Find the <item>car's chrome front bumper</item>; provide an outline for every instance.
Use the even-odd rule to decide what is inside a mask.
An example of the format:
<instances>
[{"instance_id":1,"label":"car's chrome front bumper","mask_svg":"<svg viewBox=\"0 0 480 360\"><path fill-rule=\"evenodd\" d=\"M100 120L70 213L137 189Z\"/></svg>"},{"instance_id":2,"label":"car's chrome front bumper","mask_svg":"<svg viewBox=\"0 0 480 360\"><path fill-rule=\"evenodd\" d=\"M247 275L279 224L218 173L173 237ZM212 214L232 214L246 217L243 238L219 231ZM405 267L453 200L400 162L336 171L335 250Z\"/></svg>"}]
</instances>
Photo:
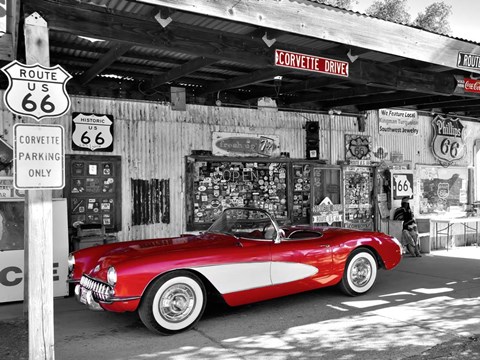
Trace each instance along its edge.
<instances>
[{"instance_id":1,"label":"car's chrome front bumper","mask_svg":"<svg viewBox=\"0 0 480 360\"><path fill-rule=\"evenodd\" d=\"M85 305L87 305L90 310L99 311L103 310L103 309L98 302L94 299L93 295L93 291L88 289L84 287L79 284L78 283L75 287L75 292L74 290L76 300L81 303Z\"/></svg>"},{"instance_id":2,"label":"car's chrome front bumper","mask_svg":"<svg viewBox=\"0 0 480 360\"><path fill-rule=\"evenodd\" d=\"M94 278L88 275L84 274L75 288L75 298L81 303L88 306L92 310L103 310L102 305L107 306L116 303L122 303L140 299L140 296L135 296L119 297L115 296L115 290L112 286L100 280Z\"/></svg>"}]
</instances>

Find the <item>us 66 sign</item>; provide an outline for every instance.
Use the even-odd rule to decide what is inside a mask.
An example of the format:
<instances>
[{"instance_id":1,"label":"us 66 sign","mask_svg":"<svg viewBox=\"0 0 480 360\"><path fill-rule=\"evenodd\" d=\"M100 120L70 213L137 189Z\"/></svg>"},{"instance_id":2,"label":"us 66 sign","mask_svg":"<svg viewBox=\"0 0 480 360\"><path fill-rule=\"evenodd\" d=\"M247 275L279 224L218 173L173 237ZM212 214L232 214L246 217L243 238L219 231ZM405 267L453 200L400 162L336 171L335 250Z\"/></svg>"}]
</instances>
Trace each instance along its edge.
<instances>
[{"instance_id":1,"label":"us 66 sign","mask_svg":"<svg viewBox=\"0 0 480 360\"><path fill-rule=\"evenodd\" d=\"M4 96L4 100L7 107L10 111L18 115L27 116L31 117L39 121L44 118L50 118L62 116L70 109L71 101L66 91L66 83L72 76L64 70L61 66L47 67L37 64L33 65L25 65L15 60L2 68L1 69L9 79L9 84Z\"/></svg>"},{"instance_id":2,"label":"us 66 sign","mask_svg":"<svg viewBox=\"0 0 480 360\"><path fill-rule=\"evenodd\" d=\"M109 115L86 114L82 113L73 113L72 116L73 123L72 128L72 150L81 150L102 151L109 152L113 151L113 116Z\"/></svg>"}]
</instances>

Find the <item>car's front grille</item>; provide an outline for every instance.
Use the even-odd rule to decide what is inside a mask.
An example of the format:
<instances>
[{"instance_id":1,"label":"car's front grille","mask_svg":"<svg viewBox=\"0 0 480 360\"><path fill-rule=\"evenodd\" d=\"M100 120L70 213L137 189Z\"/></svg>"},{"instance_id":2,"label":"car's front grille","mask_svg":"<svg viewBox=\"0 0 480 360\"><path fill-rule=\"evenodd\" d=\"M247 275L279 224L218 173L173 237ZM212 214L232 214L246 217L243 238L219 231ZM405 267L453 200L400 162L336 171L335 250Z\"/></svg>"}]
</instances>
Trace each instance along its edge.
<instances>
[{"instance_id":1,"label":"car's front grille","mask_svg":"<svg viewBox=\"0 0 480 360\"><path fill-rule=\"evenodd\" d=\"M100 281L92 278L84 274L80 281L80 285L85 288L92 291L93 295L96 300L109 301L111 296L114 294L113 289L110 285Z\"/></svg>"}]
</instances>

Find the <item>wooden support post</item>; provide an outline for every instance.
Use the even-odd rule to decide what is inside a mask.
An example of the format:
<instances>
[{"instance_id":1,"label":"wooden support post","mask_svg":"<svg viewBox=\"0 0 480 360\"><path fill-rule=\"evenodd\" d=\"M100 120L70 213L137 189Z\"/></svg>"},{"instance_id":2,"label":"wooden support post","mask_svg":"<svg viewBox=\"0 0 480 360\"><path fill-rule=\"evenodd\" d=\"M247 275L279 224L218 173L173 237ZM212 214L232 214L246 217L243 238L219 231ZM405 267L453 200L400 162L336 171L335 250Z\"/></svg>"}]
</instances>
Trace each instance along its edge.
<instances>
[{"instance_id":1,"label":"wooden support post","mask_svg":"<svg viewBox=\"0 0 480 360\"><path fill-rule=\"evenodd\" d=\"M25 241L27 245L25 253L26 284L28 297L23 301L28 301L29 360L54 360L53 289L53 239L52 190L27 190L26 195L26 206L25 213L27 226ZM33 14L26 18L24 27L25 37L26 62L28 66L37 63L44 66L49 66L49 44L47 23L37 13Z\"/></svg>"}]
</instances>

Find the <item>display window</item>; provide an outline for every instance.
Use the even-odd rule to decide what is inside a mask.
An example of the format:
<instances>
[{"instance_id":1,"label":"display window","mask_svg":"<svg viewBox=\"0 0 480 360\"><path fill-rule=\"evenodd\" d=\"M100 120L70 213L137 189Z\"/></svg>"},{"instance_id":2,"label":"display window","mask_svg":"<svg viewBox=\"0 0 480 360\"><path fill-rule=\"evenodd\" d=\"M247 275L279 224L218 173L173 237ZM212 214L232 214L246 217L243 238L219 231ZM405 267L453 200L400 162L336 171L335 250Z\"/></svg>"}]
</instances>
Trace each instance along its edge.
<instances>
[{"instance_id":1,"label":"display window","mask_svg":"<svg viewBox=\"0 0 480 360\"><path fill-rule=\"evenodd\" d=\"M348 166L343 168L344 200L345 209L344 220L344 226L348 228L364 230L374 230L374 185L374 170L372 167L354 166Z\"/></svg>"},{"instance_id":2,"label":"display window","mask_svg":"<svg viewBox=\"0 0 480 360\"><path fill-rule=\"evenodd\" d=\"M78 155L70 155L66 157L67 179L66 186L64 190L65 196L68 200L68 215L69 227L75 228L79 225L103 225L107 231L119 231L121 228L121 208L120 204L121 186L121 158L118 156Z\"/></svg>"},{"instance_id":3,"label":"display window","mask_svg":"<svg viewBox=\"0 0 480 360\"><path fill-rule=\"evenodd\" d=\"M314 166L319 166L321 162L309 161L309 162L283 158L273 159L243 158L239 159L199 156L189 156L186 162L186 205L187 231L207 229L226 207L252 207L267 210L279 223L306 224L311 223L312 194L313 172ZM337 176L334 181L337 185L329 184L328 190L337 194L333 196L335 201L340 201L339 181Z\"/></svg>"},{"instance_id":4,"label":"display window","mask_svg":"<svg viewBox=\"0 0 480 360\"><path fill-rule=\"evenodd\" d=\"M313 167L312 180L312 218L311 223L315 225L330 226L343 226L343 215L344 211L342 195L342 185L341 167L320 167Z\"/></svg>"},{"instance_id":5,"label":"display window","mask_svg":"<svg viewBox=\"0 0 480 360\"><path fill-rule=\"evenodd\" d=\"M187 203L189 229L205 229L216 219L225 208L234 207L253 207L267 210L277 219L288 219L288 194L287 190L288 170L288 164L284 162L251 160L234 161L225 159L194 159L187 163L188 168L189 196Z\"/></svg>"}]
</instances>

